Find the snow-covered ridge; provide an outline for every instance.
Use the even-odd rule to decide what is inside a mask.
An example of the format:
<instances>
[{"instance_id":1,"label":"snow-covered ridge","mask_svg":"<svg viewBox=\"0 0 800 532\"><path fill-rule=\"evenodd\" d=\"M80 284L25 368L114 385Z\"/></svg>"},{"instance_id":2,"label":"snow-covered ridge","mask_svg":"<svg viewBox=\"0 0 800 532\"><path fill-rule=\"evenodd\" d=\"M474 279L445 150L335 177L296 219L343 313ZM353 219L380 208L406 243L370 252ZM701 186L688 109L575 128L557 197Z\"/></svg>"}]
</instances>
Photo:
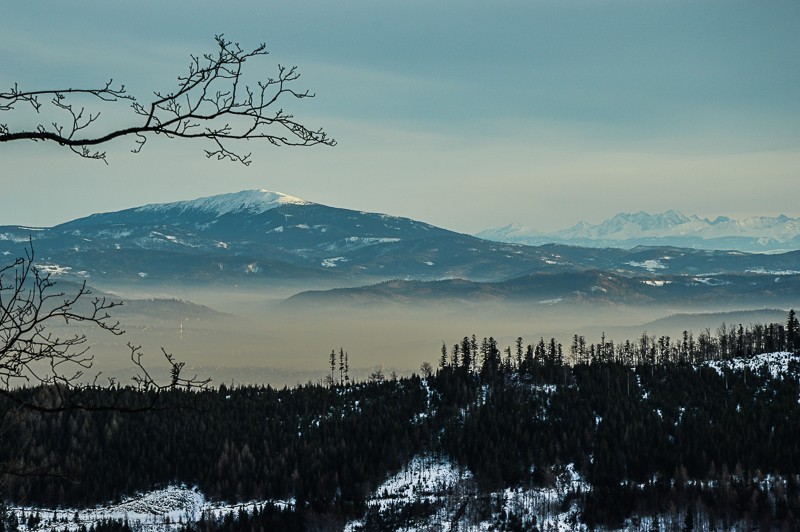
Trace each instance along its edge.
<instances>
[{"instance_id":1,"label":"snow-covered ridge","mask_svg":"<svg viewBox=\"0 0 800 532\"><path fill-rule=\"evenodd\" d=\"M170 203L150 204L134 209L138 212L163 212L171 210L188 211L199 211L220 216L230 213L239 212L245 212L253 214L259 214L284 205L312 205L313 203L278 192L262 189L258 190L246 190L234 193L230 193Z\"/></svg>"},{"instance_id":2,"label":"snow-covered ridge","mask_svg":"<svg viewBox=\"0 0 800 532\"><path fill-rule=\"evenodd\" d=\"M568 228L548 233L533 230L517 224L486 230L475 235L481 238L511 243L538 244L549 242L620 247L633 247L637 245L676 245L680 247L705 247L704 242L712 249L724 249L746 246L754 251L796 249L800 239L800 219L781 215L776 217L756 216L739 220L721 216L712 220L694 215L687 216L672 209L661 213L652 214L643 212L618 214L596 225L582 222Z\"/></svg>"}]
</instances>

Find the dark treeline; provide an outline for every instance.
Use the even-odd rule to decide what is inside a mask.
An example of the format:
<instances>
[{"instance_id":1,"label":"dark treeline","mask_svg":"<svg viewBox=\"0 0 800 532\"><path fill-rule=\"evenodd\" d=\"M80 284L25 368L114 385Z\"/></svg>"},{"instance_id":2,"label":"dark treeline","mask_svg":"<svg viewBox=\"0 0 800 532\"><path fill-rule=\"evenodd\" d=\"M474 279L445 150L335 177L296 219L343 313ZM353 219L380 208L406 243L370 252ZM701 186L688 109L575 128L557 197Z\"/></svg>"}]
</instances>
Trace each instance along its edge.
<instances>
[{"instance_id":1,"label":"dark treeline","mask_svg":"<svg viewBox=\"0 0 800 532\"><path fill-rule=\"evenodd\" d=\"M728 365L715 369L699 361L778 350L798 351L800 343L794 312L784 324L719 328L716 334L684 335L678 342L644 336L632 342L585 345L578 336L567 355L555 340L500 348L494 340L466 337L450 349L443 346L437 372L424 364L422 376L361 382L330 378L328 383L279 389L251 386L189 392L176 390L165 393L162 404L176 408L137 414L74 411L42 416L1 402L0 462L44 474L4 476L0 494L5 501L53 507L81 507L112 501L133 493L175 483L198 486L209 498L233 502L251 500L295 500L289 509L265 504L258 513L192 523L188 529L233 530L246 518L249 527L288 530L343 525L346 518L365 516L367 499L375 488L416 454L446 456L472 471L483 493L506 487L549 486L565 464L571 464L591 484L591 491L569 495L582 503L584 523L615 526L630 516L675 515L706 520L707 526L728 527L735 523L770 528L796 524L800 518L800 363L791 356L786 375L775 378L764 368L747 370ZM46 403L53 390L41 387L19 391ZM374 523L396 522L370 512ZM131 404L140 399L130 390Z\"/></svg>"},{"instance_id":2,"label":"dark treeline","mask_svg":"<svg viewBox=\"0 0 800 532\"><path fill-rule=\"evenodd\" d=\"M605 362L614 362L630 366L676 363L695 363L734 358L747 358L764 353L793 351L800 347L799 325L795 312L790 310L786 325L778 323L741 325L722 324L714 333L709 329L702 330L695 338L693 331L684 331L680 337L674 339L669 336L656 336L643 333L640 338L617 343L602 336L597 343L588 343L583 335L574 335L568 351L554 337L547 341L542 338L535 344L524 344L523 338L517 338L514 346L508 346L501 353L494 338L485 338L479 343L475 335L464 338L449 349L443 343L438 367L461 367L473 372L483 372L490 368L510 370L514 369L524 372L538 366L593 364Z\"/></svg>"}]
</instances>

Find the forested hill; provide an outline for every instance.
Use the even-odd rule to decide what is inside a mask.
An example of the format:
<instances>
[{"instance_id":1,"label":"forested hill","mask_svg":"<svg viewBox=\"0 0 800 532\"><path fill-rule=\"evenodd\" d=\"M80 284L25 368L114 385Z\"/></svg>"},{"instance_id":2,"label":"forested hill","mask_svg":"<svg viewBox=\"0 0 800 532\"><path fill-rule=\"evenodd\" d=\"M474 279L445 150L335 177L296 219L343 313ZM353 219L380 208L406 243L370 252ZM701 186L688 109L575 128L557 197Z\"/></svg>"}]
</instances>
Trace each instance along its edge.
<instances>
[{"instance_id":1,"label":"forested hill","mask_svg":"<svg viewBox=\"0 0 800 532\"><path fill-rule=\"evenodd\" d=\"M421 376L388 379L378 370L368 382L350 382L334 353L327 384L311 384L294 388L242 387L195 392L171 391L158 402L169 409L141 414L75 411L51 415L33 414L3 402L2 463L41 473L4 477L2 498L15 505L14 520L22 503L43 508L91 506L154 488L187 484L217 501L251 501L250 510L216 518L204 513L182 524L187 529L230 529L266 526L276 529L340 528L382 530L413 526L424 529L484 523L491 528L526 529L563 519L575 526L691 525L700 528L792 528L800 514L800 360L796 317L785 324L724 327L719 335L685 335L677 340L643 337L622 343L589 343L577 336L567 349L550 339L501 347L491 338L466 337L439 352L436 369L424 364ZM25 390L34 401L48 402L52 387ZM444 470L452 471L448 481L428 482ZM135 404L142 393L130 391L123 400Z\"/></svg>"}]
</instances>

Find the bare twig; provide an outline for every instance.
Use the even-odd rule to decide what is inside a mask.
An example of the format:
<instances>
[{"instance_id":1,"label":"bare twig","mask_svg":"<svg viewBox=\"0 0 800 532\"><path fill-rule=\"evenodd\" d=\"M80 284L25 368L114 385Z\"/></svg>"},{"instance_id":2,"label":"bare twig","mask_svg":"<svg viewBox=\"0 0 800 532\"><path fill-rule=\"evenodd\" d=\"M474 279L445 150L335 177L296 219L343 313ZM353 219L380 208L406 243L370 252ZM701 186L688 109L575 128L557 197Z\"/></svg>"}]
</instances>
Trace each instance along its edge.
<instances>
[{"instance_id":1,"label":"bare twig","mask_svg":"<svg viewBox=\"0 0 800 532\"><path fill-rule=\"evenodd\" d=\"M207 157L250 164L250 154L240 154L229 146L231 142L251 139L264 140L276 146L310 146L320 144L332 146L337 143L321 129L311 129L296 121L292 115L277 107L278 100L289 97L297 99L312 98L315 94L294 89L291 85L300 78L296 67L278 66L277 77L257 82L254 87L243 83L244 62L268 54L265 43L248 52L220 35L215 37L217 52L192 57L186 75L178 77L178 89L169 93L154 92L155 99L144 105L126 91L124 84L115 89L112 79L103 87L92 89L77 89L21 91L16 84L7 92L0 93L0 111L12 111L20 104L29 104L38 114L44 105L40 97L52 97L49 103L55 109L68 115L67 121L40 124L30 131L13 131L5 124L0 124L0 143L20 140L51 141L67 147L81 157L106 161L106 151L94 151L90 147L105 144L119 137L134 136L136 145L131 151L137 154L141 151L150 135L164 135L169 138L207 139L214 147L204 150ZM106 102L128 101L134 113L140 117L140 123L92 134L101 113L87 113L84 107L76 107L66 100L71 95L90 96Z\"/></svg>"}]
</instances>

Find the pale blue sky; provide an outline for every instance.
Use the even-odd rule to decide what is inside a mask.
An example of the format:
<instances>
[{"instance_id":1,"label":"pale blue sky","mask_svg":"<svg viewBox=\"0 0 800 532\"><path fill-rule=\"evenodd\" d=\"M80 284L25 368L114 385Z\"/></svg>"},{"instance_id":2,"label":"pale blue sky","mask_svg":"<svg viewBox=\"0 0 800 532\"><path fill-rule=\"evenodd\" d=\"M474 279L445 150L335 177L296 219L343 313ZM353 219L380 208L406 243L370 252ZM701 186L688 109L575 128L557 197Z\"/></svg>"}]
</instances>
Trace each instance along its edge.
<instances>
[{"instance_id":1,"label":"pale blue sky","mask_svg":"<svg viewBox=\"0 0 800 532\"><path fill-rule=\"evenodd\" d=\"M674 209L707 216L800 215L800 2L685 1L649 2L638 0L467 1L199 2L16 2L3 6L0 27L0 85L4 90L16 81L30 89L98 84L113 76L143 100L151 90L170 90L192 54L213 50L213 34L221 33L249 48L266 41L272 55L251 65L269 75L277 63L299 66L302 85L317 93L317 99L285 104L302 122L323 127L340 142L336 148L283 149L247 144L255 159L249 168L204 159L201 143L153 142L138 157L128 153L129 140L109 146L109 166L76 157L51 145L0 144L0 224L50 225L94 212L253 188L268 188L322 203L412 217L466 233L515 221L547 231L585 220L595 222L621 211Z\"/></svg>"}]
</instances>

